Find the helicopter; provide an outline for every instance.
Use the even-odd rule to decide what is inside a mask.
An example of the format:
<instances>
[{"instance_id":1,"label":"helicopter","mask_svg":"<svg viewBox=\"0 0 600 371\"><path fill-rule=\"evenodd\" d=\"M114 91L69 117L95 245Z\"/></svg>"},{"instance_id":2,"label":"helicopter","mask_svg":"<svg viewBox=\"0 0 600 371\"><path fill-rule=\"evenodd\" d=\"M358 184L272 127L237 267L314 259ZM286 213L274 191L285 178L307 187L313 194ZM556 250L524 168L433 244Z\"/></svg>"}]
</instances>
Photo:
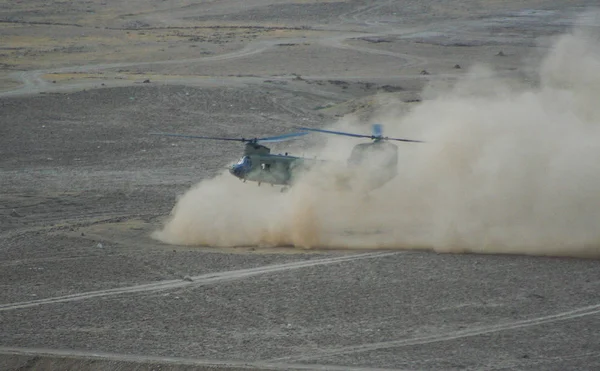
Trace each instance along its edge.
<instances>
[{"instance_id":1,"label":"helicopter","mask_svg":"<svg viewBox=\"0 0 600 371\"><path fill-rule=\"evenodd\" d=\"M417 140L398 138L392 138L383 136L383 126L380 124L373 124L371 135L358 134L345 132L305 127L295 127L299 130L317 132L361 138L369 138L373 142L365 143L360 143L354 146L347 161L348 170L350 170L349 174L340 179L340 183L344 183L346 188L351 188L350 181L359 179L363 183L361 187L367 191L379 188L397 176L398 171L397 167L398 163L398 147L394 144L387 141L396 141L412 143L423 143L423 141Z\"/></svg>"},{"instance_id":2,"label":"helicopter","mask_svg":"<svg viewBox=\"0 0 600 371\"><path fill-rule=\"evenodd\" d=\"M238 161L229 167L229 173L245 182L250 181L257 182L259 186L264 183L283 186L280 192L286 192L299 177L316 165L328 162L311 158L292 156L287 153L283 154L271 154L271 149L262 144L293 140L313 132L318 132L362 138L369 138L374 141L370 143L361 143L354 146L347 161L347 170L337 166L328 170L328 174L333 176L338 189L345 190L361 189L368 191L379 188L392 179L397 175L398 153L397 146L386 141L421 142L417 140L384 137L381 124L373 124L371 135L365 135L304 127L296 128L302 132L291 133L277 136L250 139L242 138L202 136L168 133L149 133L153 135L158 135L198 139L228 141L237 141L245 143L243 155Z\"/></svg>"},{"instance_id":3,"label":"helicopter","mask_svg":"<svg viewBox=\"0 0 600 371\"><path fill-rule=\"evenodd\" d=\"M308 134L308 132L299 132L269 137L248 139L244 138L217 137L189 135L169 133L149 133L152 135L157 135L198 139L228 141L236 141L245 143L245 145L242 157L235 163L228 167L230 173L244 182L249 181L257 182L259 186L263 183L274 185L283 185L282 192L286 192L296 178L301 172L306 170L318 160L292 156L287 153L283 154L272 154L271 149L263 144L292 140Z\"/></svg>"}]
</instances>

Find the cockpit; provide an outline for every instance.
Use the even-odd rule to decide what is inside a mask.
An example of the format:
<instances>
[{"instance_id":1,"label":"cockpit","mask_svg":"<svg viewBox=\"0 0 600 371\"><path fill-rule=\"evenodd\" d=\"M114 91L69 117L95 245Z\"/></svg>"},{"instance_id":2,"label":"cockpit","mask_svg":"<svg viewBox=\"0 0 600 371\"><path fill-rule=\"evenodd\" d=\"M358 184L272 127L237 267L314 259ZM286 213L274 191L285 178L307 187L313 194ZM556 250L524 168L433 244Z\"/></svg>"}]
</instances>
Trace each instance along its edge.
<instances>
[{"instance_id":1,"label":"cockpit","mask_svg":"<svg viewBox=\"0 0 600 371\"><path fill-rule=\"evenodd\" d=\"M250 163L250 159L249 156L244 156L234 165L243 165L248 164Z\"/></svg>"},{"instance_id":2,"label":"cockpit","mask_svg":"<svg viewBox=\"0 0 600 371\"><path fill-rule=\"evenodd\" d=\"M243 156L237 163L233 164L229 170L231 174L235 176L240 178L244 178L247 173L251 170L252 166L252 162L249 156Z\"/></svg>"}]
</instances>

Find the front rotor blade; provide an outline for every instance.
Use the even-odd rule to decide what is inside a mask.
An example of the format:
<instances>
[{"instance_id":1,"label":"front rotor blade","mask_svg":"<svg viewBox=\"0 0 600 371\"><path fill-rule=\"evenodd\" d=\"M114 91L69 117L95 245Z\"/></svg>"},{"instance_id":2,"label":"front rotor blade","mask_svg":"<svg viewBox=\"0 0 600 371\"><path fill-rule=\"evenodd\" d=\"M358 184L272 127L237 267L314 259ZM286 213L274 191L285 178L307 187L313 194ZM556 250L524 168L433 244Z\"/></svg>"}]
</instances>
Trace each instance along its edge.
<instances>
[{"instance_id":1,"label":"front rotor blade","mask_svg":"<svg viewBox=\"0 0 600 371\"><path fill-rule=\"evenodd\" d=\"M257 139L258 144L259 143L265 143L280 142L294 139L301 136L303 136L309 134L304 132L300 132L298 133L293 133L270 137L261 138Z\"/></svg>"},{"instance_id":2,"label":"front rotor blade","mask_svg":"<svg viewBox=\"0 0 600 371\"><path fill-rule=\"evenodd\" d=\"M150 133L150 135L159 135L166 136L181 137L185 138L202 139L214 140L231 141L236 141L247 142L252 141L252 140L241 138L234 138L214 137L202 136L186 135L182 134L162 133Z\"/></svg>"},{"instance_id":3,"label":"front rotor blade","mask_svg":"<svg viewBox=\"0 0 600 371\"><path fill-rule=\"evenodd\" d=\"M370 138L373 136L367 135L363 135L344 132L327 130L321 129L310 128L302 127L298 127L298 129L302 130L318 132L327 133L331 134L342 135L361 138Z\"/></svg>"}]
</instances>

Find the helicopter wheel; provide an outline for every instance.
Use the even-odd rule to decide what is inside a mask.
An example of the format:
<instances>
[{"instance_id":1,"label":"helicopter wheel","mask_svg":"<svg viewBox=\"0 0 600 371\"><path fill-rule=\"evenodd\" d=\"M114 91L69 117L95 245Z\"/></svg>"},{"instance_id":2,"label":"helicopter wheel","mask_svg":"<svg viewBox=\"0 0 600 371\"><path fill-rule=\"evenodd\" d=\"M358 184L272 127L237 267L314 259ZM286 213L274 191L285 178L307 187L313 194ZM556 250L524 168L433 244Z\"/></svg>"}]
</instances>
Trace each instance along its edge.
<instances>
[{"instance_id":1,"label":"helicopter wheel","mask_svg":"<svg viewBox=\"0 0 600 371\"><path fill-rule=\"evenodd\" d=\"M289 191L289 187L282 187L280 191L281 193L285 193Z\"/></svg>"}]
</instances>

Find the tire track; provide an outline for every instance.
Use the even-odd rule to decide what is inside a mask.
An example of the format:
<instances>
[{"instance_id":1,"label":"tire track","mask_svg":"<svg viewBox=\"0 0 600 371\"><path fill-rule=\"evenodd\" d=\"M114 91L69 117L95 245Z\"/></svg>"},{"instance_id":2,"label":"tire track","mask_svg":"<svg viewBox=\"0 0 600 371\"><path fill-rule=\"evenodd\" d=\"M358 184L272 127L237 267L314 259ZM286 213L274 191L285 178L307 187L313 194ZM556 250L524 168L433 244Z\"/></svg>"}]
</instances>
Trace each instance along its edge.
<instances>
[{"instance_id":1,"label":"tire track","mask_svg":"<svg viewBox=\"0 0 600 371\"><path fill-rule=\"evenodd\" d=\"M44 79L42 75L52 73L83 73L96 72L110 69L143 66L152 66L217 62L249 57L266 51L281 43L299 43L309 41L321 44L325 46L365 53L381 55L402 59L404 68L426 63L428 59L413 55L344 44L343 41L359 37L374 36L386 36L388 33L369 33L359 34L348 32L342 35L333 37L301 38L289 38L270 40L261 40L253 42L238 50L215 56L155 61L106 63L26 71L19 71L11 75L22 82L22 86L0 93L0 97L33 94L43 91L47 93L68 90L72 88L82 89L96 86L98 82L84 82L61 86L54 86ZM219 84L236 84L232 81L227 81L221 78ZM403 34L410 31L401 31L395 30L392 34ZM197 82L207 83L206 79L201 79ZM189 77L181 81L190 82Z\"/></svg>"},{"instance_id":2,"label":"tire track","mask_svg":"<svg viewBox=\"0 0 600 371\"><path fill-rule=\"evenodd\" d=\"M444 334L433 335L399 340L374 343L343 347L329 349L309 354L276 358L268 360L274 362L297 362L324 358L346 354L380 350L441 342L482 335L498 332L517 329L549 323L574 319L586 316L595 315L600 313L600 304L597 304L556 314L501 324L476 327Z\"/></svg>"},{"instance_id":3,"label":"tire track","mask_svg":"<svg viewBox=\"0 0 600 371\"><path fill-rule=\"evenodd\" d=\"M471 368L465 370L481 371L488 370L490 371L495 370L501 370L516 369L517 367L521 367L521 369L526 369L525 366L526 366L530 369L535 365L539 365L576 360L584 358L588 360L592 358L600 357L600 352L593 351L567 356L542 357L531 359L519 362L508 362L498 365L494 366Z\"/></svg>"},{"instance_id":4,"label":"tire track","mask_svg":"<svg viewBox=\"0 0 600 371\"><path fill-rule=\"evenodd\" d=\"M398 254L397 252L380 252L378 253L368 253L337 257L264 266L255 268L205 274L191 277L187 280L169 280L152 283L119 288L94 291L36 300L5 304L0 305L0 312L22 309L51 304L79 301L88 299L108 297L117 295L176 289L191 286L201 286L211 284L236 280L269 273L279 272L288 270L347 262L358 260L383 257Z\"/></svg>"},{"instance_id":5,"label":"tire track","mask_svg":"<svg viewBox=\"0 0 600 371\"><path fill-rule=\"evenodd\" d=\"M325 46L370 54L380 55L392 57L400 59L403 61L401 67L405 68L420 65L425 65L429 62L427 58L414 55L383 50L345 44L344 41L350 39L357 39L363 37L386 36L386 34L364 34L351 37L345 36L326 38L319 40L318 42Z\"/></svg>"},{"instance_id":6,"label":"tire track","mask_svg":"<svg viewBox=\"0 0 600 371\"><path fill-rule=\"evenodd\" d=\"M224 368L228 369L232 367L243 369L278 370L303 370L362 371L372 370L377 371L386 371L391 369L367 367L354 367L331 365L327 365L309 364L311 365L259 362L249 362L233 360L229 361L219 360L212 360L200 358L170 357L140 355L90 351L83 351L63 349L31 348L9 347L0 347L0 354L22 356L27 356L73 358L113 362L129 362L141 364L159 364L199 366L208 367L212 369Z\"/></svg>"},{"instance_id":7,"label":"tire track","mask_svg":"<svg viewBox=\"0 0 600 371\"><path fill-rule=\"evenodd\" d=\"M389 4L389 1L381 1L378 3L372 4L357 8L344 14L339 15L338 18L344 23L356 23L360 25L362 23L368 26L373 26L373 22L375 25L379 25L377 21L373 21L367 20L361 22L359 18L360 16L383 7Z\"/></svg>"},{"instance_id":8,"label":"tire track","mask_svg":"<svg viewBox=\"0 0 600 371\"><path fill-rule=\"evenodd\" d=\"M38 93L43 91L47 93L69 90L73 88L82 89L96 86L98 82L82 82L61 86L53 86L41 76L50 73L83 73L96 72L110 69L143 66L152 66L217 62L249 57L266 51L281 43L297 43L310 41L330 47L364 53L388 56L401 59L403 68L427 63L427 59L413 55L344 44L345 40L369 36L385 36L389 34L373 33L356 34L349 32L342 35L333 37L301 38L290 38L270 40L261 40L253 42L238 50L215 56L155 61L106 63L26 71L19 71L11 75L22 82L22 86L0 93L0 97L24 95ZM235 85L234 81L227 81L221 78L219 84L226 84ZM390 34L403 34L410 31L395 31ZM197 82L207 83L207 79L201 79ZM181 80L189 83L190 78Z\"/></svg>"},{"instance_id":9,"label":"tire track","mask_svg":"<svg viewBox=\"0 0 600 371\"><path fill-rule=\"evenodd\" d=\"M4 231L0 231L0 237L5 239L10 238L14 238L32 232L47 232L63 230L74 228L86 227L98 224L113 223L135 218L146 217L151 217L153 214L146 214L124 215L121 213L114 213L102 211L85 211L72 213L68 217L57 215L57 216L44 214L37 216L35 220L31 221L24 227Z\"/></svg>"},{"instance_id":10,"label":"tire track","mask_svg":"<svg viewBox=\"0 0 600 371\"><path fill-rule=\"evenodd\" d=\"M109 63L67 67L51 69L47 69L28 71L23 71L13 74L14 77L22 81L23 85L18 88L0 93L0 97L36 93L42 90L49 91L60 90L52 86L50 90L50 84L40 76L50 73L70 73L74 72L85 73L117 68L121 68L138 66L159 65L212 62L248 57L252 55L261 53L277 44L277 41L260 41L250 44L239 50L215 56L170 60L139 62L131 62ZM81 86L95 86L95 82L87 83Z\"/></svg>"}]
</instances>

